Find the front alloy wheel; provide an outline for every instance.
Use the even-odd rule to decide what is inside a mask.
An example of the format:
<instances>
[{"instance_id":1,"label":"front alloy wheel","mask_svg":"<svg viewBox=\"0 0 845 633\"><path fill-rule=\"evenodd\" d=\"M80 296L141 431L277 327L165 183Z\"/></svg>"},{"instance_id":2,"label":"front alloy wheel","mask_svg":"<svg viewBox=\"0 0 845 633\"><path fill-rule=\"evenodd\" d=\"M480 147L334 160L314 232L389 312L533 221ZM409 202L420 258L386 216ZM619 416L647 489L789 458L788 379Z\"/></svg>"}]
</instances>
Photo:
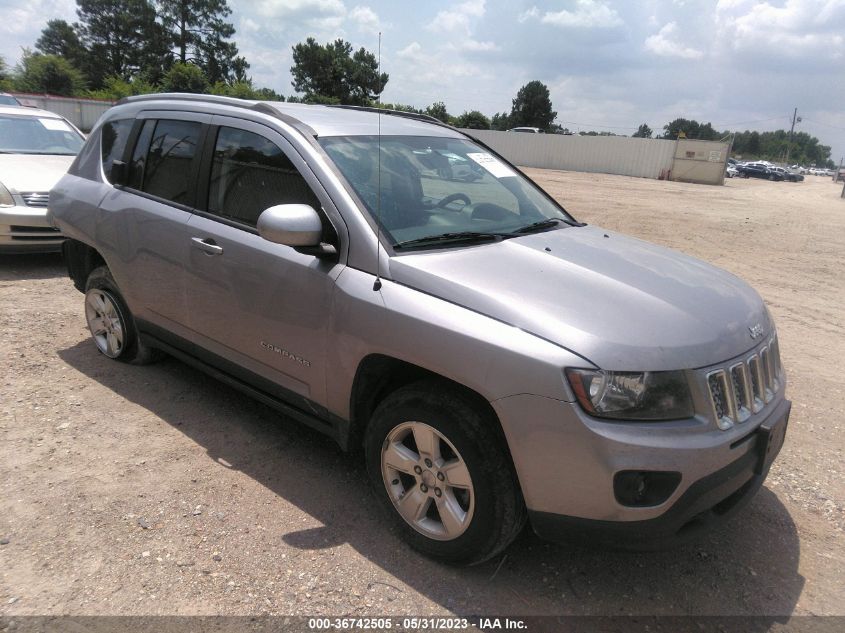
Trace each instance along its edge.
<instances>
[{"instance_id":1,"label":"front alloy wheel","mask_svg":"<svg viewBox=\"0 0 845 633\"><path fill-rule=\"evenodd\" d=\"M125 330L121 315L113 297L107 292L99 288L90 288L86 294L85 301L85 309L88 326L99 351L110 358L117 358L124 350Z\"/></svg>"},{"instance_id":2,"label":"front alloy wheel","mask_svg":"<svg viewBox=\"0 0 845 633\"><path fill-rule=\"evenodd\" d=\"M472 519L474 510L474 491L469 471L459 452L449 440L434 428L421 422L406 422L395 427L385 439L381 454L381 472L387 492L397 511L409 525L427 537L438 540L452 540L464 534Z\"/></svg>"}]
</instances>

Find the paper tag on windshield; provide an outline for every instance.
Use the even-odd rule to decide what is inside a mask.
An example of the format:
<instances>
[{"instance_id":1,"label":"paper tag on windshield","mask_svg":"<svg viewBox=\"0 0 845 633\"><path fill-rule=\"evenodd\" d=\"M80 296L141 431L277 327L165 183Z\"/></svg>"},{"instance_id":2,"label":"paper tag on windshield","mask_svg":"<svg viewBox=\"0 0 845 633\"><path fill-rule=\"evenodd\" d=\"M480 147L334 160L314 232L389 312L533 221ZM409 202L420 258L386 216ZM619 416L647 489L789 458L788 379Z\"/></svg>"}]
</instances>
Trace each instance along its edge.
<instances>
[{"instance_id":1,"label":"paper tag on windshield","mask_svg":"<svg viewBox=\"0 0 845 633\"><path fill-rule=\"evenodd\" d=\"M497 178L512 177L517 175L514 171L495 157L488 153L468 153L467 157L471 159Z\"/></svg>"},{"instance_id":2,"label":"paper tag on windshield","mask_svg":"<svg viewBox=\"0 0 845 633\"><path fill-rule=\"evenodd\" d=\"M64 121L60 119L46 118L39 118L39 122L48 130L61 131L68 132L72 131L69 125Z\"/></svg>"}]
</instances>

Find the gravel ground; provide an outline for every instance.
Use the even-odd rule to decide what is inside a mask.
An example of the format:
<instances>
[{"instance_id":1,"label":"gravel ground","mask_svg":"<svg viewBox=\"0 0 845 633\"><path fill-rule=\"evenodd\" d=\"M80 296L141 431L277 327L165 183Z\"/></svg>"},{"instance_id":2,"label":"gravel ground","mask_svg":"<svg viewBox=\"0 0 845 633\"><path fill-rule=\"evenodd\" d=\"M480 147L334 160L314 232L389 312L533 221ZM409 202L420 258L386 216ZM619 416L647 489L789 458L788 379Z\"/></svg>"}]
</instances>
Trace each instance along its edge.
<instances>
[{"instance_id":1,"label":"gravel ground","mask_svg":"<svg viewBox=\"0 0 845 633\"><path fill-rule=\"evenodd\" d=\"M171 358L146 368L113 363L98 354L85 329L81 295L74 290L57 255L0 257L0 544L0 614L334 614L664 614L731 615L845 614L843 387L845 383L845 202L828 179L812 177L799 184L736 180L712 187L603 175L527 170L581 220L629 233L704 258L743 277L762 292L778 324L793 410L787 442L766 485L742 515L697 543L668 553L622 553L544 543L526 531L503 556L476 568L453 570L411 553L385 526L374 509L359 458L341 453L328 441Z\"/></svg>"}]
</instances>

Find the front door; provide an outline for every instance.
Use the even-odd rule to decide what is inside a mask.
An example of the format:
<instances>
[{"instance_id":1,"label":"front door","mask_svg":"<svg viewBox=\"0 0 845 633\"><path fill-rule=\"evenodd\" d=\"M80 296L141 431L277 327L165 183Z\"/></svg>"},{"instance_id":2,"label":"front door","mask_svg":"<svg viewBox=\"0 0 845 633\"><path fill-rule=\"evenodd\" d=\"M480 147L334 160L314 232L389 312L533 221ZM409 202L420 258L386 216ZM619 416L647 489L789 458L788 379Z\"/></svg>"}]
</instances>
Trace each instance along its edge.
<instances>
[{"instance_id":1,"label":"front door","mask_svg":"<svg viewBox=\"0 0 845 633\"><path fill-rule=\"evenodd\" d=\"M206 203L187 223L187 237L190 247L188 272L186 280L190 328L198 345L219 357L212 361L234 373L229 363L283 388L275 393L307 410L312 402L325 403L326 337L335 280L343 267L334 260L321 259L260 238L255 227L261 211L276 204L301 203L321 210L330 200L302 159L281 135L262 125L225 117L214 117L202 167L201 188L208 192ZM337 240L336 232L324 214L325 241Z\"/></svg>"}]
</instances>

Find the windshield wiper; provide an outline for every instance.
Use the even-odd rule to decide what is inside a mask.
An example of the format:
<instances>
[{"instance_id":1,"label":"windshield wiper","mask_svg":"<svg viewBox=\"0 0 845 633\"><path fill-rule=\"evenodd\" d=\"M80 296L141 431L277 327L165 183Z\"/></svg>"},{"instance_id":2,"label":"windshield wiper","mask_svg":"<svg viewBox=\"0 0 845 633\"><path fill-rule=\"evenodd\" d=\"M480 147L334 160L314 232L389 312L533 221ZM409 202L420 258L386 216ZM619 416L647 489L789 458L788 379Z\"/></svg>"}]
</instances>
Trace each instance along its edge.
<instances>
[{"instance_id":1,"label":"windshield wiper","mask_svg":"<svg viewBox=\"0 0 845 633\"><path fill-rule=\"evenodd\" d=\"M434 245L442 243L467 243L489 241L498 241L510 237L514 237L514 234L504 233L482 232L465 231L463 232L453 232L419 238L403 241L393 245L393 249L400 249L417 246L421 246Z\"/></svg>"},{"instance_id":2,"label":"windshield wiper","mask_svg":"<svg viewBox=\"0 0 845 633\"><path fill-rule=\"evenodd\" d=\"M524 234L551 228L559 224L562 220L554 218L551 218L539 221L520 228L513 231L514 234Z\"/></svg>"}]
</instances>

